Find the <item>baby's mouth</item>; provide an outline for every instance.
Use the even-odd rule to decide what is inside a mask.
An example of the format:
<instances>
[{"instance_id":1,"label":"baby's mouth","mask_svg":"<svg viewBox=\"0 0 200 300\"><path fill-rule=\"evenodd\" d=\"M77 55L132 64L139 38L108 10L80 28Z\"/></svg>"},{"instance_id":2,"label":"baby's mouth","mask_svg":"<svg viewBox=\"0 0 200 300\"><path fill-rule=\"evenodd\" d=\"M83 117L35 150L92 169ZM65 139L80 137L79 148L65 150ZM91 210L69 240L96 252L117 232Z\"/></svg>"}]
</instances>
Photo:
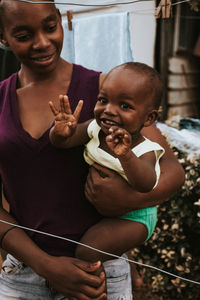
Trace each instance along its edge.
<instances>
[{"instance_id":1,"label":"baby's mouth","mask_svg":"<svg viewBox=\"0 0 200 300\"><path fill-rule=\"evenodd\" d=\"M112 120L103 118L101 119L101 123L102 123L108 126L119 126L119 123L116 122Z\"/></svg>"}]
</instances>

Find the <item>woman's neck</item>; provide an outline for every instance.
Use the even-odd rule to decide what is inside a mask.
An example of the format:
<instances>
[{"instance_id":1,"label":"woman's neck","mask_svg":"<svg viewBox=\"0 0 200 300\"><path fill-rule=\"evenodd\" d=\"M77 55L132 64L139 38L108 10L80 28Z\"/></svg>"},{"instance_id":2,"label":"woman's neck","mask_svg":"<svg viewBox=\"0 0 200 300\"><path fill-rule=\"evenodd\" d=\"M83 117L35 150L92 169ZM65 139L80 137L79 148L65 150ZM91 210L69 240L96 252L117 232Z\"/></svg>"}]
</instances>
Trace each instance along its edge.
<instances>
[{"instance_id":1,"label":"woman's neck","mask_svg":"<svg viewBox=\"0 0 200 300\"><path fill-rule=\"evenodd\" d=\"M42 84L46 82L53 82L57 79L62 77L62 74L65 74L65 80L69 73L69 77L71 74L71 64L61 58L60 59L57 64L56 68L51 71L47 72L35 72L23 65L22 65L20 70L19 70L18 74L20 85L20 87L25 87L31 84Z\"/></svg>"}]
</instances>

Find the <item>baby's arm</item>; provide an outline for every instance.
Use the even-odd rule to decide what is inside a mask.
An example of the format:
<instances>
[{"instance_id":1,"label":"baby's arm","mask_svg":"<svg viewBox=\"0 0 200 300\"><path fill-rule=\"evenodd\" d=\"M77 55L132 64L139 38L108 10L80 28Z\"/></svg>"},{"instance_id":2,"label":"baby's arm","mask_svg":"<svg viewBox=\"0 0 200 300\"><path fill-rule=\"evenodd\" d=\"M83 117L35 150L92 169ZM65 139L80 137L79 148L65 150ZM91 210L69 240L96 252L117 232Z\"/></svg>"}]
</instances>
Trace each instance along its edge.
<instances>
[{"instance_id":1,"label":"baby's arm","mask_svg":"<svg viewBox=\"0 0 200 300\"><path fill-rule=\"evenodd\" d=\"M132 142L132 138L130 134L125 130L119 127L113 126L110 130L110 134L106 137L106 141L108 146L113 152L119 160L131 186L139 192L147 192L151 190L155 184L156 180L155 163L156 162L155 155L153 151L146 153L142 156L138 157L133 153L131 148Z\"/></svg>"},{"instance_id":2,"label":"baby's arm","mask_svg":"<svg viewBox=\"0 0 200 300\"><path fill-rule=\"evenodd\" d=\"M54 126L50 129L49 137L51 142L55 147L62 148L68 148L76 146L81 145L87 142L89 138L87 134L87 128L90 122L89 121L79 124L78 123L83 104L83 100L80 100L73 114L72 113L68 97L65 95L59 95L60 106L58 110L53 103L54 102L49 102L49 107L50 105L51 110L55 117L55 122Z\"/></svg>"}]
</instances>

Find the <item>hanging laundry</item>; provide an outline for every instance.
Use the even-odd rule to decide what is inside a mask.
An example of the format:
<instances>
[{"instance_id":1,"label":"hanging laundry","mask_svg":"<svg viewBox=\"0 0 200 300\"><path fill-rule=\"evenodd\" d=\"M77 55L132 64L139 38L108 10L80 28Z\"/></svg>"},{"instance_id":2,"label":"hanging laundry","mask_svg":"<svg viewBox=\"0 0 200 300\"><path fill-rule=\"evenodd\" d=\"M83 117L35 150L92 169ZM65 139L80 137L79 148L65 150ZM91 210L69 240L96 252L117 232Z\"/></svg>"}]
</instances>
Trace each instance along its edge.
<instances>
[{"instance_id":1,"label":"hanging laundry","mask_svg":"<svg viewBox=\"0 0 200 300\"><path fill-rule=\"evenodd\" d=\"M62 57L69 62L74 63L75 63L75 59L74 54L75 54L74 49L74 32L73 30L69 30L68 25L68 21L64 20L62 23L63 28L64 32L63 46L61 54Z\"/></svg>"},{"instance_id":2,"label":"hanging laundry","mask_svg":"<svg viewBox=\"0 0 200 300\"><path fill-rule=\"evenodd\" d=\"M65 59L71 62L82 65L88 68L102 71L103 72L107 72L115 66L128 61L133 61L133 52L131 46L130 39L129 16L129 12L124 12L118 13L91 16L82 18L72 18L72 32L68 28L68 24L67 20L63 22L64 32L64 40L63 49L61 56ZM68 49L70 44L70 50Z\"/></svg>"}]
</instances>

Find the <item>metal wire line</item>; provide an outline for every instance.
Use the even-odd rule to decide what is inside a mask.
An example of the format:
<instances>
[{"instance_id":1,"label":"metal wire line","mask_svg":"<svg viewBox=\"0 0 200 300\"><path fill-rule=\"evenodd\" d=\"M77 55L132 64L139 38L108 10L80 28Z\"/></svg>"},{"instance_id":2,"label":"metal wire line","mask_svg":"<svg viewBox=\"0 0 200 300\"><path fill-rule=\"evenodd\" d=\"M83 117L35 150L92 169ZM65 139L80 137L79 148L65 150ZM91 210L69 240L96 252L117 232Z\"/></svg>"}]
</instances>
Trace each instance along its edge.
<instances>
[{"instance_id":1,"label":"metal wire line","mask_svg":"<svg viewBox=\"0 0 200 300\"><path fill-rule=\"evenodd\" d=\"M105 254L118 259L122 259L127 261L131 263L134 263L138 265L156 270L170 276L195 284L200 285L200 282L199 282L182 277L166 271L158 268L157 267L142 263L123 257L110 253L103 251L93 247L74 240L67 238L59 236L49 233L33 229L23 226L9 222L0 219L0 222L3 223L25 230L31 231L37 233L55 238L67 241L86 247L100 253Z\"/></svg>"}]
</instances>

